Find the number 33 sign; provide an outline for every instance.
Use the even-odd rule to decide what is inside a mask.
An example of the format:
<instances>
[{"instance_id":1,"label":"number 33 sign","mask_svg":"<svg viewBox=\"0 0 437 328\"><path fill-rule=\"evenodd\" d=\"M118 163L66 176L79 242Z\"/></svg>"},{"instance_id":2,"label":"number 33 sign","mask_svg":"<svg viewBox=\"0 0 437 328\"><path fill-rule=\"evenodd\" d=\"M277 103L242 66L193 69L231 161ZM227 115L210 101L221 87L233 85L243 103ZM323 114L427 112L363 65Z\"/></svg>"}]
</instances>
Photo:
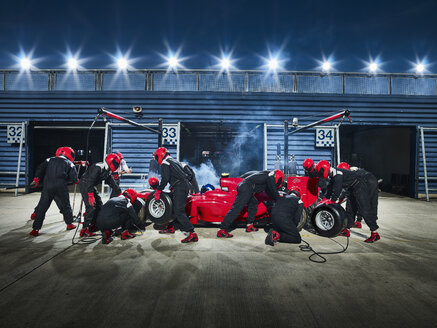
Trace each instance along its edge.
<instances>
[{"instance_id":1,"label":"number 33 sign","mask_svg":"<svg viewBox=\"0 0 437 328\"><path fill-rule=\"evenodd\" d=\"M317 128L316 131L316 147L334 147L334 132L335 132L333 128Z\"/></svg>"},{"instance_id":2,"label":"number 33 sign","mask_svg":"<svg viewBox=\"0 0 437 328\"><path fill-rule=\"evenodd\" d=\"M164 124L163 127L163 132L162 136L163 144L172 145L176 145L178 142L178 125L176 124Z\"/></svg>"}]
</instances>

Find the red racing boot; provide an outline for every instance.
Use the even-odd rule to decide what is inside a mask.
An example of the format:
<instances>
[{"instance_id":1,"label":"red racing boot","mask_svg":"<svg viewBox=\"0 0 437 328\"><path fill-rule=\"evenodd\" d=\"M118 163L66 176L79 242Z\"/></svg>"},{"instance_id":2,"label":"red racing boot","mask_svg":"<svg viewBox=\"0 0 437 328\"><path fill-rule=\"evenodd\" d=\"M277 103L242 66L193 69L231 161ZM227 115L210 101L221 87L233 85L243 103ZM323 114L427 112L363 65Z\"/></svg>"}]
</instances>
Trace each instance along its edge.
<instances>
[{"instance_id":1,"label":"red racing boot","mask_svg":"<svg viewBox=\"0 0 437 328\"><path fill-rule=\"evenodd\" d=\"M258 228L254 227L254 226L253 222L252 224L248 224L246 227L246 232L254 232L258 231Z\"/></svg>"},{"instance_id":2,"label":"red racing boot","mask_svg":"<svg viewBox=\"0 0 437 328\"><path fill-rule=\"evenodd\" d=\"M33 229L30 233L30 235L35 237L39 235L39 230L37 230Z\"/></svg>"},{"instance_id":3,"label":"red racing boot","mask_svg":"<svg viewBox=\"0 0 437 328\"><path fill-rule=\"evenodd\" d=\"M196 233L194 232L189 232L189 234L185 239L181 240L181 243L185 243L196 242L198 241L198 237Z\"/></svg>"},{"instance_id":4,"label":"red racing boot","mask_svg":"<svg viewBox=\"0 0 437 328\"><path fill-rule=\"evenodd\" d=\"M108 244L113 241L113 238L111 236L111 231L109 230L105 230L107 231L102 231L102 243L104 244Z\"/></svg>"},{"instance_id":5,"label":"red racing boot","mask_svg":"<svg viewBox=\"0 0 437 328\"><path fill-rule=\"evenodd\" d=\"M360 221L355 221L352 227L353 228L357 228L361 229L362 227L362 225Z\"/></svg>"},{"instance_id":6,"label":"red racing boot","mask_svg":"<svg viewBox=\"0 0 437 328\"><path fill-rule=\"evenodd\" d=\"M279 240L280 236L279 232L273 229L270 229L266 237L265 242L266 245L274 246L275 242L276 242Z\"/></svg>"},{"instance_id":7,"label":"red racing boot","mask_svg":"<svg viewBox=\"0 0 437 328\"><path fill-rule=\"evenodd\" d=\"M159 230L159 233L162 234L174 234L175 232L174 226L170 225L166 225L168 226L165 229Z\"/></svg>"},{"instance_id":8,"label":"red racing boot","mask_svg":"<svg viewBox=\"0 0 437 328\"><path fill-rule=\"evenodd\" d=\"M34 220L36 216L36 214L37 213L33 212L30 217L31 220Z\"/></svg>"},{"instance_id":9,"label":"red racing boot","mask_svg":"<svg viewBox=\"0 0 437 328\"><path fill-rule=\"evenodd\" d=\"M339 233L339 236L350 237L350 230L347 228L344 229L344 230Z\"/></svg>"},{"instance_id":10,"label":"red racing boot","mask_svg":"<svg viewBox=\"0 0 437 328\"><path fill-rule=\"evenodd\" d=\"M372 233L371 231L371 236L364 241L364 242L368 243L372 243L377 241L380 240L380 236L378 232L374 231Z\"/></svg>"},{"instance_id":11,"label":"red racing boot","mask_svg":"<svg viewBox=\"0 0 437 328\"><path fill-rule=\"evenodd\" d=\"M135 237L136 235L130 233L128 232L130 231L126 230L122 232L121 237L122 240L131 239Z\"/></svg>"},{"instance_id":12,"label":"red racing boot","mask_svg":"<svg viewBox=\"0 0 437 328\"><path fill-rule=\"evenodd\" d=\"M80 233L80 237L91 237L96 235L96 234L92 232L87 228L82 228L84 229L81 229Z\"/></svg>"},{"instance_id":13,"label":"red racing boot","mask_svg":"<svg viewBox=\"0 0 437 328\"><path fill-rule=\"evenodd\" d=\"M217 233L217 238L232 238L233 236L234 235L230 234L223 229L220 229Z\"/></svg>"},{"instance_id":14,"label":"red racing boot","mask_svg":"<svg viewBox=\"0 0 437 328\"><path fill-rule=\"evenodd\" d=\"M66 230L72 230L76 228L76 226L75 225L71 223L72 224L68 224L66 227Z\"/></svg>"}]
</instances>

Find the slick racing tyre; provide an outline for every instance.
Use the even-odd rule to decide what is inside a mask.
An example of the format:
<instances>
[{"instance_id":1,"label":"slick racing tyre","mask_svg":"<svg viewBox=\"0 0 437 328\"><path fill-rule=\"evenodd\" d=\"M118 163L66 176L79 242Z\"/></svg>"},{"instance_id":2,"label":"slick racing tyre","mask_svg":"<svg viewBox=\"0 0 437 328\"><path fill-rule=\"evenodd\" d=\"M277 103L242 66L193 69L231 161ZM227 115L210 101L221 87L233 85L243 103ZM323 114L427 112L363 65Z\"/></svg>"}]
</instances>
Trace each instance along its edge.
<instances>
[{"instance_id":1,"label":"slick racing tyre","mask_svg":"<svg viewBox=\"0 0 437 328\"><path fill-rule=\"evenodd\" d=\"M329 237L329 238L337 236L347 225L347 218L345 210L338 204L330 204L328 205L321 205L316 207L311 214L311 222L314 228L319 235L325 237Z\"/></svg>"},{"instance_id":2,"label":"slick racing tyre","mask_svg":"<svg viewBox=\"0 0 437 328\"><path fill-rule=\"evenodd\" d=\"M133 207L138 216L138 220L135 224L141 229L144 229L146 225L145 223L146 219L146 215L145 202L143 199L139 198L137 198L133 204Z\"/></svg>"},{"instance_id":3,"label":"slick racing tyre","mask_svg":"<svg viewBox=\"0 0 437 328\"><path fill-rule=\"evenodd\" d=\"M304 208L302 211L302 213L299 221L297 225L297 230L300 231L301 231L307 222L308 218L308 214L306 209Z\"/></svg>"},{"instance_id":4,"label":"slick racing tyre","mask_svg":"<svg viewBox=\"0 0 437 328\"><path fill-rule=\"evenodd\" d=\"M154 196L155 192L152 192L147 198L145 206L146 214L147 218L151 220L155 224L160 226L170 224L173 220L173 214L172 216L173 208L172 201L169 195L165 192L161 193L160 201L155 201Z\"/></svg>"}]
</instances>

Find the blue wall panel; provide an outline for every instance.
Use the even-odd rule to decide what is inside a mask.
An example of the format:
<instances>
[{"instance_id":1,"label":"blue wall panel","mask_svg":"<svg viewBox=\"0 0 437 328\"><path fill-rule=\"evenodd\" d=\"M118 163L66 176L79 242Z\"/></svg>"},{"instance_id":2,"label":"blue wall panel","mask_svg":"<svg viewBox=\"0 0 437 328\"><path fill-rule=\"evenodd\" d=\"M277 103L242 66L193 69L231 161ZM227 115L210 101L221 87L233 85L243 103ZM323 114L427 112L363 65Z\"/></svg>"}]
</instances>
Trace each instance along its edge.
<instances>
[{"instance_id":1,"label":"blue wall panel","mask_svg":"<svg viewBox=\"0 0 437 328\"><path fill-rule=\"evenodd\" d=\"M437 127L437 96L339 95L265 93L187 92L148 92L144 91L106 92L16 92L11 91L0 93L0 122L40 121L73 122L92 122L98 108L104 106L119 114L142 123L157 123L157 118L162 118L164 123L189 122L236 122L282 124L285 119L289 120L298 116L300 125L304 125L320 118L327 113L336 112L347 107L352 111L353 124L398 125L410 126L415 125ZM313 141L307 140L308 144L304 144L302 152L297 153L299 164L306 156L325 157L325 150L313 150ZM182 84L184 88L196 87L196 76L187 74L183 79L188 78ZM137 118L132 112L132 108L135 104L143 107L143 118ZM269 151L269 163L273 163L276 150L275 145ZM429 164L437 162L437 153L430 152ZM114 146L122 148L119 139L123 139L120 135L113 138ZM430 175L437 176L437 169L434 164L430 166ZM429 149L436 146L437 141L430 140ZM142 164L133 159L133 163L143 169ZM278 132L278 140L282 140L281 132ZM419 183L419 189L423 191L423 183ZM8 165L13 167L13 161L8 160ZM290 138L290 150L293 144ZM133 152L134 156L141 156Z\"/></svg>"}]
</instances>

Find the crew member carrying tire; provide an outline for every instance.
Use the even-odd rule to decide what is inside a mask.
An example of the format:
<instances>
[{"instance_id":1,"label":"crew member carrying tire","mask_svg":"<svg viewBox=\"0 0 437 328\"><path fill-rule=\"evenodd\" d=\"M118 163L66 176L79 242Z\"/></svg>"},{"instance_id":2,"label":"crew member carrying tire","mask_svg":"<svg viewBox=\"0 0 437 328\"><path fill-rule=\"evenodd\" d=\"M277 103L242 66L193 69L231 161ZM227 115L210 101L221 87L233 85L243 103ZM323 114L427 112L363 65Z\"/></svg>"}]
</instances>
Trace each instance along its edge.
<instances>
[{"instance_id":1,"label":"crew member carrying tire","mask_svg":"<svg viewBox=\"0 0 437 328\"><path fill-rule=\"evenodd\" d=\"M79 183L79 187L85 206L85 214L83 226L80 232L80 237L88 236L86 237L95 236L94 230L92 226L95 226L97 216L103 204L96 186L104 181L114 190L117 195L121 194L121 190L112 177L112 173L116 171L120 163L120 159L116 154L112 153L106 156L105 161L93 164L88 168L82 176Z\"/></svg>"},{"instance_id":2,"label":"crew member carrying tire","mask_svg":"<svg viewBox=\"0 0 437 328\"><path fill-rule=\"evenodd\" d=\"M62 214L67 225L66 229L71 230L77 227L73 223L73 216L69 197L68 184L74 183L78 182L77 172L73 163L75 154L74 150L69 147L60 147L56 152L56 157L52 157L48 158L38 166L33 181L29 186L35 189L43 178L43 188L41 193L41 197L38 204L35 209L35 213L33 225L33 229L30 233L30 235L37 237L44 221L46 213L54 199Z\"/></svg>"},{"instance_id":3,"label":"crew member carrying tire","mask_svg":"<svg viewBox=\"0 0 437 328\"><path fill-rule=\"evenodd\" d=\"M271 222L273 227L269 230L264 243L273 247L276 242L281 242L298 244L301 243L301 237L297 228L304 208L303 202L300 199L300 194L296 191L292 190L290 194L279 198L274 205L271 214Z\"/></svg>"},{"instance_id":4,"label":"crew member carrying tire","mask_svg":"<svg viewBox=\"0 0 437 328\"><path fill-rule=\"evenodd\" d=\"M184 239L180 241L183 243L196 242L198 241L198 237L194 230L194 226L189 220L185 212L186 202L190 187L190 183L181 163L171 157L169 151L164 147L160 147L155 152L153 156L161 167L161 182L156 188L154 196L155 201L159 200L162 192L168 183L173 190L173 198L174 212L177 222L180 226L180 231L188 233L188 236ZM170 224L165 229L160 231L160 233L174 233L175 231L174 225Z\"/></svg>"},{"instance_id":5,"label":"crew member carrying tire","mask_svg":"<svg viewBox=\"0 0 437 328\"><path fill-rule=\"evenodd\" d=\"M373 211L377 211L378 203L378 181L376 177L371 173L363 169L356 167L350 167L348 163L342 162L337 165L337 168L357 173L366 186L369 199L370 203L370 207ZM347 197L346 210L348 221L347 229L354 228L362 228L361 221L363 216L359 213L357 203L354 195L348 188L346 191ZM344 231L344 234L348 235L348 231ZM377 212L372 215L377 217Z\"/></svg>"},{"instance_id":6,"label":"crew member carrying tire","mask_svg":"<svg viewBox=\"0 0 437 328\"><path fill-rule=\"evenodd\" d=\"M356 209L363 217L366 223L369 227L371 231L371 236L364 241L367 243L373 243L380 239L377 229L379 228L377 224L377 201L378 193L377 184L368 186L366 178L363 176L366 174L339 168L332 168L329 162L324 159L317 164L316 169L319 176L329 180L327 196L318 204L331 204L336 203L343 188L349 190L350 199L349 199L351 207ZM350 236L350 232L348 228L345 228L340 234L344 236ZM347 226L354 224L349 222Z\"/></svg>"},{"instance_id":7,"label":"crew member carrying tire","mask_svg":"<svg viewBox=\"0 0 437 328\"><path fill-rule=\"evenodd\" d=\"M259 171L243 179L237 186L237 194L233 203L232 207L225 216L220 226L220 230L216 233L218 238L230 238L234 236L229 233L232 229L233 221L239 216L245 205L249 204L254 196L254 193L259 193L265 191L268 196L274 201L276 201L280 198L278 190L281 187L284 180L284 173L280 170L275 170L273 171Z\"/></svg>"},{"instance_id":8,"label":"crew member carrying tire","mask_svg":"<svg viewBox=\"0 0 437 328\"><path fill-rule=\"evenodd\" d=\"M128 229L133 229L138 219L138 217L132 205L137 198L137 194L135 190L131 189L127 189L120 196L109 199L102 207L97 216L97 227L102 233L102 244L108 244L113 240L111 236L112 234L112 229L122 228L121 238L122 240L134 238L136 236L130 233Z\"/></svg>"}]
</instances>

